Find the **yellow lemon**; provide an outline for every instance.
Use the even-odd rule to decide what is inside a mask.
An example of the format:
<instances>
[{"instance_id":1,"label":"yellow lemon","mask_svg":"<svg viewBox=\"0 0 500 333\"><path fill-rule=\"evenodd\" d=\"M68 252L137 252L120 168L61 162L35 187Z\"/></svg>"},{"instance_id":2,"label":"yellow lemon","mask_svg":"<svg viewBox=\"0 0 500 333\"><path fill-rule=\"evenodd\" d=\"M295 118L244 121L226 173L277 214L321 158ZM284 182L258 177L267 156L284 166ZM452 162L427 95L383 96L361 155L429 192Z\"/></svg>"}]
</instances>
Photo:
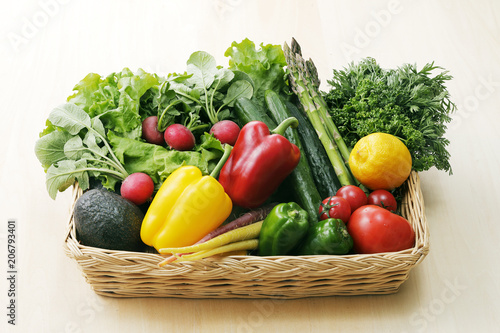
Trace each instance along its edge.
<instances>
[{"instance_id":1,"label":"yellow lemon","mask_svg":"<svg viewBox=\"0 0 500 333\"><path fill-rule=\"evenodd\" d=\"M412 160L410 152L403 142L395 136L384 133L373 133L362 138L356 143L349 156L349 165L354 177L364 185L372 190L379 189L391 190L403 184L410 174L412 165Z\"/></svg>"}]
</instances>

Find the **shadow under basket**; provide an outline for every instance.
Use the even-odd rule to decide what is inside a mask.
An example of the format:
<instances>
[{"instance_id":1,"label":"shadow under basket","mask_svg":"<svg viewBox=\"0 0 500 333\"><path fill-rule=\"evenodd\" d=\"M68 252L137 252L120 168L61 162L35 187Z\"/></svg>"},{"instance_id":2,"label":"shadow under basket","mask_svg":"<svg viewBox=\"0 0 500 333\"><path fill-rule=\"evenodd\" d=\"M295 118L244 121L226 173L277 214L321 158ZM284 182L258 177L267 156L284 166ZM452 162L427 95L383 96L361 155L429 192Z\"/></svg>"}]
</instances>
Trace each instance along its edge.
<instances>
[{"instance_id":1,"label":"shadow under basket","mask_svg":"<svg viewBox=\"0 0 500 333\"><path fill-rule=\"evenodd\" d=\"M72 215L74 204L83 192L76 184L73 189L74 200L72 205L68 229L64 244L65 253L76 261L87 281L97 294L113 297L165 297L188 298L277 298L288 299L340 295L362 295L389 294L397 292L402 283L408 279L410 270L419 264L429 252L429 235L419 177L417 173L413 171L404 185L404 196L401 206L401 213L413 226L416 237L415 247L398 252L371 254L260 257L256 256L236 256L209 258L196 261L175 262L160 268L157 264L165 258L158 254L109 250L82 245L77 241L75 226Z\"/></svg>"}]
</instances>

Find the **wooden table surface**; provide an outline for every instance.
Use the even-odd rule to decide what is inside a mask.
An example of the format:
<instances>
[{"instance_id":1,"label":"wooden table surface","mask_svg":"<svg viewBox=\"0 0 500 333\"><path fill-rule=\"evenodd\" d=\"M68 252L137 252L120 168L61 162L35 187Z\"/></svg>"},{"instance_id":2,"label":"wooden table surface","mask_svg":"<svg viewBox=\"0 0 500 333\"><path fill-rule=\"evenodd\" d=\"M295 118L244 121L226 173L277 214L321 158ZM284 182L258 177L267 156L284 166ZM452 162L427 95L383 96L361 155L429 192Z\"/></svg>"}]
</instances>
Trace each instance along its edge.
<instances>
[{"instance_id":1,"label":"wooden table surface","mask_svg":"<svg viewBox=\"0 0 500 333\"><path fill-rule=\"evenodd\" d=\"M500 124L500 2L496 0L473 0L406 1L402 0L352 1L253 1L231 0L197 1L122 1L31 0L2 3L0 9L1 43L0 90L1 94L0 167L0 332L329 332L500 332L500 282L499 253L500 225L496 210L499 206ZM216 56L218 64L228 65L223 53L233 41L240 41L247 37L257 43L282 44L294 37L300 42L304 55L316 61L324 89L332 71L367 56L375 57L384 68L409 63L423 64L433 61L449 70L455 78L447 85L458 108L447 131L453 175L434 169L420 173L430 231L430 254L412 272L397 294L385 296L333 297L283 301L255 300L115 299L96 296L73 261L65 256L62 245L67 223L70 195L68 190L53 201L46 192L44 173L34 154L34 144L51 109L64 102L75 84L91 71L104 75L128 67L134 70L140 68L161 74L184 70L189 54L200 49ZM8 219L17 219L17 245L16 326L8 325L7 223Z\"/></svg>"}]
</instances>

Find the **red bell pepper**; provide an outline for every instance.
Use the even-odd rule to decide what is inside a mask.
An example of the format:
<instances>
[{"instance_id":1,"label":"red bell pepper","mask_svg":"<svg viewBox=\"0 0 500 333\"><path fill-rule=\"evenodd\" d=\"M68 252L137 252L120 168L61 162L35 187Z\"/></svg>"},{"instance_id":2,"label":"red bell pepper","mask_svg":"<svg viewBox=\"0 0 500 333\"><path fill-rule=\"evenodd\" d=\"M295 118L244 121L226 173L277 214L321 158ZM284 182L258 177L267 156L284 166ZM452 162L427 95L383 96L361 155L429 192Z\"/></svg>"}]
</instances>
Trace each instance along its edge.
<instances>
[{"instance_id":1,"label":"red bell pepper","mask_svg":"<svg viewBox=\"0 0 500 333\"><path fill-rule=\"evenodd\" d=\"M258 121L251 121L242 128L232 151L221 171L219 177L219 182L235 204L245 208L256 208L263 204L282 182L294 169L298 165L300 158L300 151L298 147L290 142L282 135L289 126L294 128L298 126L298 120L292 117L285 120L271 132L265 123Z\"/></svg>"}]
</instances>

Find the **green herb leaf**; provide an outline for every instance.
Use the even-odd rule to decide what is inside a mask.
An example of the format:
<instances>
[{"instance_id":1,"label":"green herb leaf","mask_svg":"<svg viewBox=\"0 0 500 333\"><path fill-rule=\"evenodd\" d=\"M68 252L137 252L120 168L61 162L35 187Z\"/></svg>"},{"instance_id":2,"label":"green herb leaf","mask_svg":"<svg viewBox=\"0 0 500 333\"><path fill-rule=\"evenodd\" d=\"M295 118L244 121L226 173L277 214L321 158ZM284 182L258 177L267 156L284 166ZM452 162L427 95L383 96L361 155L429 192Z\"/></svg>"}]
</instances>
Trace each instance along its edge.
<instances>
[{"instance_id":1,"label":"green herb leaf","mask_svg":"<svg viewBox=\"0 0 500 333\"><path fill-rule=\"evenodd\" d=\"M253 87L248 81L244 80L240 80L232 83L227 92L226 96L223 100L224 104L232 107L237 99L242 97L251 98L253 95Z\"/></svg>"},{"instance_id":2,"label":"green herb leaf","mask_svg":"<svg viewBox=\"0 0 500 333\"><path fill-rule=\"evenodd\" d=\"M231 70L223 68L221 68L215 73L214 84L217 86L216 89L221 89L225 87L226 85L232 81L235 75Z\"/></svg>"},{"instance_id":3,"label":"green herb leaf","mask_svg":"<svg viewBox=\"0 0 500 333\"><path fill-rule=\"evenodd\" d=\"M86 149L83 145L83 143L82 139L78 136L74 136L69 140L66 143L64 147L64 152L65 154L67 159L76 160L81 158Z\"/></svg>"},{"instance_id":4,"label":"green herb leaf","mask_svg":"<svg viewBox=\"0 0 500 333\"><path fill-rule=\"evenodd\" d=\"M193 53L190 57L187 62L187 73L191 75L191 77L187 79L188 82L198 88L203 89L207 89L211 86L215 79L215 76L218 70L217 69L215 58L211 55L203 51L199 51Z\"/></svg>"},{"instance_id":5,"label":"green herb leaf","mask_svg":"<svg viewBox=\"0 0 500 333\"><path fill-rule=\"evenodd\" d=\"M233 69L232 71L234 74L234 81L244 80L249 82L252 86L252 88L255 92L255 84L251 77L246 73L242 71Z\"/></svg>"},{"instance_id":6,"label":"green herb leaf","mask_svg":"<svg viewBox=\"0 0 500 333\"><path fill-rule=\"evenodd\" d=\"M49 167L46 177L46 183L48 192L51 198L55 199L58 191L62 192L72 185L77 181L79 182L79 186L84 190L89 187L89 177L86 169L87 164L86 160L82 159L77 161L71 160L63 160Z\"/></svg>"},{"instance_id":7,"label":"green herb leaf","mask_svg":"<svg viewBox=\"0 0 500 333\"><path fill-rule=\"evenodd\" d=\"M60 127L64 129L72 135L77 135L83 128L87 128L91 127L91 120L88 114L82 109L74 104L68 103L56 107L50 114L48 118L51 123L55 126Z\"/></svg>"},{"instance_id":8,"label":"green herb leaf","mask_svg":"<svg viewBox=\"0 0 500 333\"><path fill-rule=\"evenodd\" d=\"M95 117L91 119L91 126L97 133L103 137L106 137L105 130L104 126L101 121L98 117Z\"/></svg>"},{"instance_id":9,"label":"green herb leaf","mask_svg":"<svg viewBox=\"0 0 500 333\"><path fill-rule=\"evenodd\" d=\"M205 111L212 125L221 120L218 116L222 108L227 105L232 106L236 97L243 96L251 97L253 93L253 85L246 79L234 81L235 73L231 70L217 67L215 58L206 52L199 51L192 54L187 63L187 72L190 76L184 81L179 81L172 84L173 88L183 101L188 105L199 104ZM222 115L227 116L226 111ZM192 120L197 117L191 117ZM191 120L187 122L193 123Z\"/></svg>"},{"instance_id":10,"label":"green herb leaf","mask_svg":"<svg viewBox=\"0 0 500 333\"><path fill-rule=\"evenodd\" d=\"M109 177L124 179L128 174L110 149L109 144L103 135L104 131L103 125L99 119L91 119L85 111L73 103L67 103L54 109L49 115L50 122L59 129L40 138L35 147L35 151L40 162L47 167L46 184L50 196L54 199L58 191L63 191L75 181L79 182L82 189L87 189L89 181L89 174L102 179L105 184L112 185L117 182ZM84 135L83 141L80 135Z\"/></svg>"},{"instance_id":11,"label":"green herb leaf","mask_svg":"<svg viewBox=\"0 0 500 333\"><path fill-rule=\"evenodd\" d=\"M72 136L68 132L64 131L55 131L41 137L36 143L35 146L35 153L38 159L41 163L46 172L49 166L67 158L64 151L64 147L66 143Z\"/></svg>"},{"instance_id":12,"label":"green herb leaf","mask_svg":"<svg viewBox=\"0 0 500 333\"><path fill-rule=\"evenodd\" d=\"M87 146L90 151L98 156L106 156L108 153L108 149L106 146L100 147L98 144L98 140L95 135L91 132L88 132L85 137L83 141L83 143Z\"/></svg>"}]
</instances>

